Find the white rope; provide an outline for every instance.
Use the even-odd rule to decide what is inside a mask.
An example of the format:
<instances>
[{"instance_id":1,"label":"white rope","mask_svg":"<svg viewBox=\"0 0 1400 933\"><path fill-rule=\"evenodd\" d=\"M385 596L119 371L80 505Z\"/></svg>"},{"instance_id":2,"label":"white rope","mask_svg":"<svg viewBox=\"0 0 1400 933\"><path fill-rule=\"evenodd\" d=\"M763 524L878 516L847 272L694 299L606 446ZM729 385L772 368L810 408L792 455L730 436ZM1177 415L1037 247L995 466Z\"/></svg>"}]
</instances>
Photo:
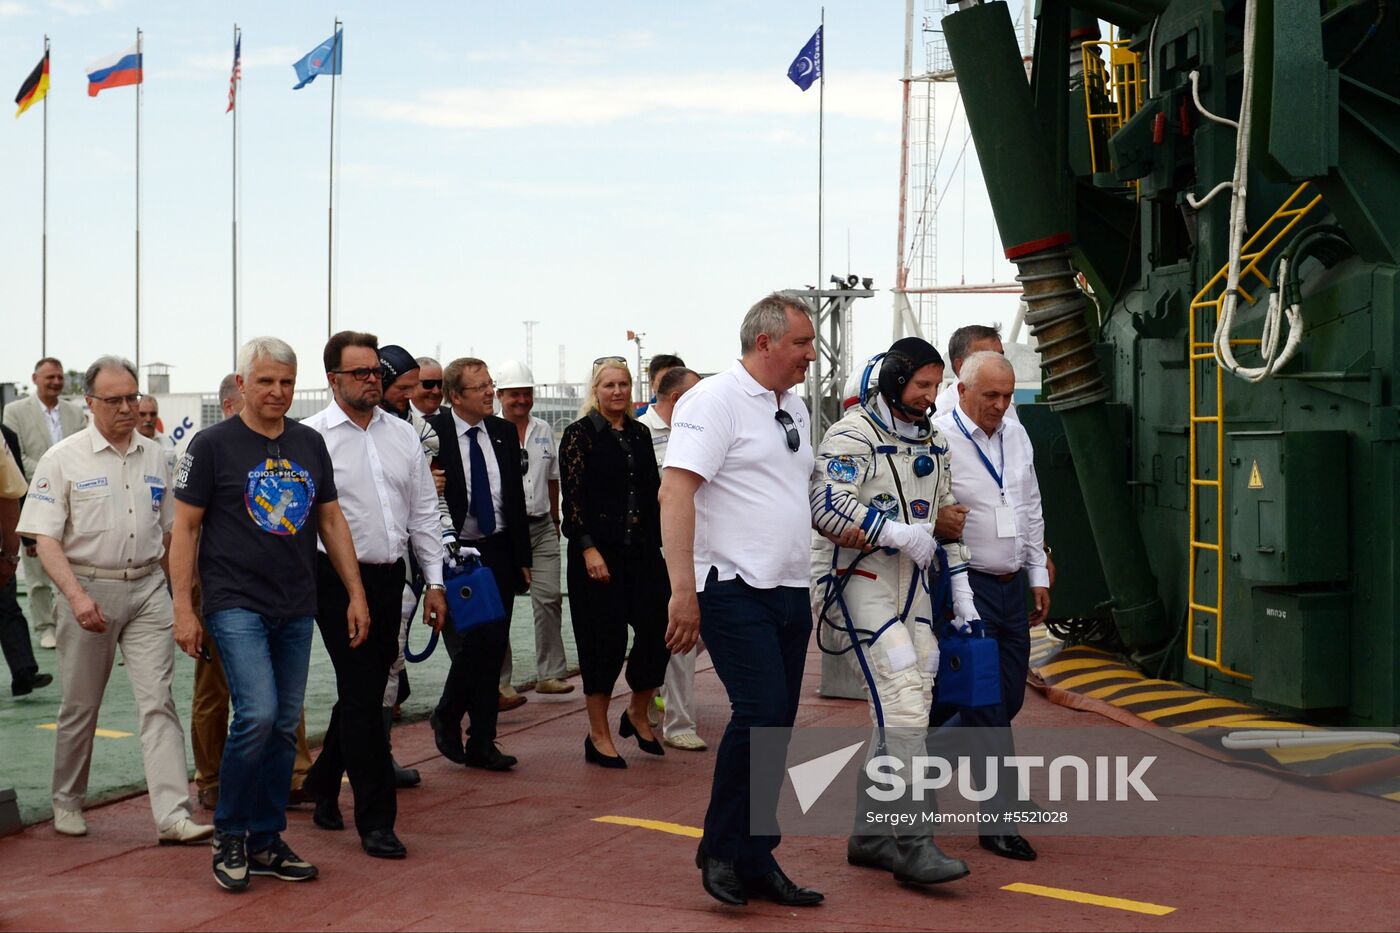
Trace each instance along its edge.
<instances>
[{"instance_id":1,"label":"white rope","mask_svg":"<svg viewBox=\"0 0 1400 933\"><path fill-rule=\"evenodd\" d=\"M1244 70L1240 117L1237 126L1236 161L1233 180L1229 184L1232 190L1229 234L1230 250L1226 289L1214 340L1214 351L1217 363L1239 378L1254 383L1262 381L1291 360L1301 342L1304 327L1298 303L1282 308L1283 283L1287 280L1287 259L1280 262L1279 289L1269 295L1259 349L1265 365L1257 367L1242 367L1234 357L1230 340L1238 307L1241 257L1246 220L1248 157L1248 141L1252 107L1257 0L1246 0L1244 35ZM1282 321L1286 317L1289 327L1289 335L1282 352L1277 351Z\"/></svg>"},{"instance_id":2,"label":"white rope","mask_svg":"<svg viewBox=\"0 0 1400 933\"><path fill-rule=\"evenodd\" d=\"M1193 70L1190 74L1190 80L1193 102L1197 110L1206 118L1214 122L1234 128L1238 131L1239 125L1236 121L1216 115L1210 111L1202 104L1199 94L1199 71ZM1188 193L1186 199L1189 206L1194 209L1199 210L1212 200L1216 195L1225 190L1232 189L1234 183L1230 181L1222 181L1213 188L1202 198L1198 200L1193 194Z\"/></svg>"}]
</instances>

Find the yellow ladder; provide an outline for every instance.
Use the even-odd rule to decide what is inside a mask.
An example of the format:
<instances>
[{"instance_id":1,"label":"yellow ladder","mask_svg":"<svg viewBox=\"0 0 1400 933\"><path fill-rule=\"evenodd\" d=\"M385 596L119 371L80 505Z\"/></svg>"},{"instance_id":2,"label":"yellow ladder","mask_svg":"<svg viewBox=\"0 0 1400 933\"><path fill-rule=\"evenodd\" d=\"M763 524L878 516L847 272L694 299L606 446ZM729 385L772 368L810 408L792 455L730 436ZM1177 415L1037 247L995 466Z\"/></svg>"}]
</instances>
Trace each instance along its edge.
<instances>
[{"instance_id":1,"label":"yellow ladder","mask_svg":"<svg viewBox=\"0 0 1400 933\"><path fill-rule=\"evenodd\" d=\"M1223 613L1224 587L1223 563L1225 555L1223 466L1224 462L1223 373L1214 353L1215 329L1227 291L1228 262L1212 277L1191 302L1189 318L1189 457L1190 461L1188 593L1189 617L1186 645L1187 658L1198 665L1249 681L1254 678L1223 664L1225 620ZM1272 251L1322 199L1304 181L1243 246L1240 259L1239 298L1245 305L1256 301L1244 285L1265 291L1273 286L1261 266ZM1214 617L1214 658L1195 653L1192 629L1198 616ZM1203 541L1198 536L1198 524L1202 512L1201 491L1214 491L1215 541ZM1215 584L1214 605L1206 604L1197 584L1197 571L1201 561L1214 561ZM1203 464L1199 433L1204 425L1214 427L1214 462ZM1203 399L1201 385L1213 368L1214 393ZM1258 339L1231 340L1231 346L1258 346ZM1202 476L1202 465L1211 469Z\"/></svg>"},{"instance_id":2,"label":"yellow ladder","mask_svg":"<svg viewBox=\"0 0 1400 933\"><path fill-rule=\"evenodd\" d=\"M1105 140L1114 135L1140 108L1144 99L1146 82L1142 66L1142 56L1130 50L1126 40L1107 42L1092 40L1081 43L1084 77L1085 114L1089 129L1091 170L1096 173L1111 171L1107 153L1100 159L1099 147L1094 145L1093 125L1097 120L1106 124ZM1110 50L1109 65L1105 66L1099 55L1099 49L1104 46ZM1095 104L1107 104L1106 110Z\"/></svg>"}]
</instances>

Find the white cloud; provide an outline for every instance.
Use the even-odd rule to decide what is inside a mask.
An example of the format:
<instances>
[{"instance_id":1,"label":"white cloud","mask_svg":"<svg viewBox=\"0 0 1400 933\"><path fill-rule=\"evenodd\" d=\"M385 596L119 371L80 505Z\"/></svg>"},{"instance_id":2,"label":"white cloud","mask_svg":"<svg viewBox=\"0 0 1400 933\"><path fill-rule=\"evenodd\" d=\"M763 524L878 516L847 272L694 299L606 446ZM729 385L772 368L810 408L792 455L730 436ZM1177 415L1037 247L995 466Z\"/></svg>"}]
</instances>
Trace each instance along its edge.
<instances>
[{"instance_id":1,"label":"white cloud","mask_svg":"<svg viewBox=\"0 0 1400 933\"><path fill-rule=\"evenodd\" d=\"M0 18L22 16L28 14L29 10L26 5L15 0L0 0Z\"/></svg>"},{"instance_id":2,"label":"white cloud","mask_svg":"<svg viewBox=\"0 0 1400 933\"><path fill-rule=\"evenodd\" d=\"M815 114L817 102L781 77L767 72L732 73L644 75L576 80L562 86L554 82L531 85L461 87L422 92L416 99L371 101L373 109L395 120L448 129L493 129L553 126L560 127L599 126L645 115L688 114L782 116ZM900 118L899 82L880 72L848 74L827 86L826 111L833 115L897 124Z\"/></svg>"},{"instance_id":3,"label":"white cloud","mask_svg":"<svg viewBox=\"0 0 1400 933\"><path fill-rule=\"evenodd\" d=\"M386 187L440 190L446 185L442 177L430 174L408 171L390 165L358 162L345 162L340 165L340 173L343 178L351 180L372 182L375 186Z\"/></svg>"},{"instance_id":4,"label":"white cloud","mask_svg":"<svg viewBox=\"0 0 1400 933\"><path fill-rule=\"evenodd\" d=\"M216 74L228 75L232 65L231 40L229 47L221 50L186 54L177 62L168 67L147 68L147 80L164 79L191 79ZM279 66L286 68L290 71L291 63L300 58L304 53L291 46L271 46L242 54L242 69L245 75L250 71Z\"/></svg>"}]
</instances>

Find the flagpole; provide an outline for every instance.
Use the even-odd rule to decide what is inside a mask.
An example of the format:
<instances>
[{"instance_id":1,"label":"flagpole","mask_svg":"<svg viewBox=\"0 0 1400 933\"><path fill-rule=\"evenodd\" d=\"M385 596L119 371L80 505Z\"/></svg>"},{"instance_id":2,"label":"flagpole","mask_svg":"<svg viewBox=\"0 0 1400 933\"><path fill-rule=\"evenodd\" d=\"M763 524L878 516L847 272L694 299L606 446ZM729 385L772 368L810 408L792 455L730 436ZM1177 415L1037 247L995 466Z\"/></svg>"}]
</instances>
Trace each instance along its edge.
<instances>
[{"instance_id":1,"label":"flagpole","mask_svg":"<svg viewBox=\"0 0 1400 933\"><path fill-rule=\"evenodd\" d=\"M341 45L340 38L342 22L336 17L332 43L333 65L332 69L329 174L328 229L328 261L327 332L328 340L333 331L333 234L334 178L335 124L335 104L336 82L340 68Z\"/></svg>"},{"instance_id":2,"label":"flagpole","mask_svg":"<svg viewBox=\"0 0 1400 933\"><path fill-rule=\"evenodd\" d=\"M135 186L135 365L139 376L141 364L140 291L140 217L141 211L140 188L140 129L142 81L136 84L136 136L135 153L136 159ZM142 32L138 27L136 44L138 64L142 64ZM144 80L144 69L141 76Z\"/></svg>"},{"instance_id":3,"label":"flagpole","mask_svg":"<svg viewBox=\"0 0 1400 933\"><path fill-rule=\"evenodd\" d=\"M43 101L42 186L42 226L41 249L41 357L47 357L47 210L48 126L47 112L49 96L46 91ZM46 33L44 40L44 57L46 66L49 60L50 40Z\"/></svg>"},{"instance_id":4,"label":"flagpole","mask_svg":"<svg viewBox=\"0 0 1400 933\"><path fill-rule=\"evenodd\" d=\"M819 163L818 206L818 272L816 289L821 290L824 286L822 274L823 256L823 201L824 111L825 53L824 16L824 5L821 9L821 33L820 52L821 58L819 82Z\"/></svg>"},{"instance_id":5,"label":"flagpole","mask_svg":"<svg viewBox=\"0 0 1400 933\"><path fill-rule=\"evenodd\" d=\"M233 112L231 170L232 266L232 350L233 369L237 369L238 331L238 114L242 104L237 93L237 86L241 79L238 60L239 28L235 22L233 29L233 36L235 60L230 102Z\"/></svg>"}]
</instances>

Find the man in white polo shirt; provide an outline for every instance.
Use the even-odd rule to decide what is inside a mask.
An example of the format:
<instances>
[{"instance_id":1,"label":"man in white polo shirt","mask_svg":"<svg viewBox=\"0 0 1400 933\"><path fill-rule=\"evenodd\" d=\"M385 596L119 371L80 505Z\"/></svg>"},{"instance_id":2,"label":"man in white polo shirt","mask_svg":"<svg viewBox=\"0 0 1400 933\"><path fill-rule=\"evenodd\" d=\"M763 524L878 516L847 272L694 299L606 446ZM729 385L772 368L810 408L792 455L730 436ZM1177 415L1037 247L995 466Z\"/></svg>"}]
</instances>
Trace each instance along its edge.
<instances>
[{"instance_id":1,"label":"man in white polo shirt","mask_svg":"<svg viewBox=\"0 0 1400 933\"><path fill-rule=\"evenodd\" d=\"M750 780L750 730L755 727L790 727L794 723L811 627L807 551L811 521L806 487L814 461L806 405L791 387L801 384L814 354L814 328L803 303L774 293L750 308L740 329L742 358L731 369L703 380L681 398L673 416L660 493L663 544L671 585L667 645L673 653L687 652L702 636L731 700L732 716L717 751L712 793L697 858L705 890L722 903L742 906L752 894L788 906L811 906L823 900L820 893L797 886L782 872L772 854L780 838L750 835L750 809L772 818L783 778L781 765Z\"/></svg>"},{"instance_id":2,"label":"man in white polo shirt","mask_svg":"<svg viewBox=\"0 0 1400 933\"><path fill-rule=\"evenodd\" d=\"M1029 658L1029 628L1045 621L1049 611L1050 597L1041 500L1029 436L1020 423L1005 417L1014 391L1015 373L1007 358L992 350L972 353L963 364L959 406L933 420L950 447L954 497L968 509L962 537L971 553L968 575L974 602L987 634L997 640L1000 660L1001 702L996 706L957 710L935 705L930 724L979 727L985 736L1005 747L987 750L990 755L1015 755L1008 729L1022 705ZM1001 857L1032 861L1037 853L1009 823L995 823L981 837L981 845ZM998 814L1014 807L1017 773L1004 770L999 777L997 797L982 804L984 814ZM1029 583L1035 610L1027 616L1025 590ZM986 787L984 769L974 767L974 779L980 787ZM973 755L974 764L985 761L985 755Z\"/></svg>"}]
</instances>

